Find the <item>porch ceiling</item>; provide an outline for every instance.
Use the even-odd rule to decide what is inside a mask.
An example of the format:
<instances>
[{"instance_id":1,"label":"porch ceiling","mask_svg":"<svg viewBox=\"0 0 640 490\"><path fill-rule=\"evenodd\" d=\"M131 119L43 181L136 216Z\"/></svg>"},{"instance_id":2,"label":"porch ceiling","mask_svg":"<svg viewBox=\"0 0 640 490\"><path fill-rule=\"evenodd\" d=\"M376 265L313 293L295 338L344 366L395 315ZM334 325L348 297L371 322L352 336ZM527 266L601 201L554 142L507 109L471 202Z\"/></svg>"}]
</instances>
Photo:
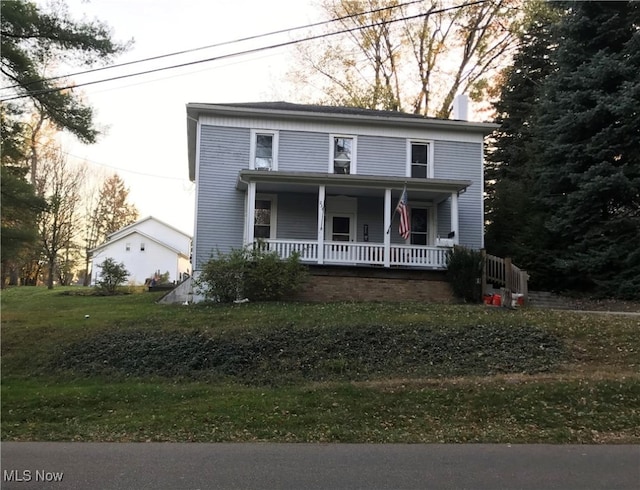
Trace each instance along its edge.
<instances>
[{"instance_id":1,"label":"porch ceiling","mask_svg":"<svg viewBox=\"0 0 640 490\"><path fill-rule=\"evenodd\" d=\"M324 173L267 171L259 170L241 170L238 175L237 190L246 191L249 182L255 182L257 186L257 191L267 193L290 192L316 194L320 185L325 185L327 194L334 195L347 194L353 196L383 196L385 189L390 188L399 192L406 186L410 199L438 201L449 197L451 193L464 191L473 182L465 180L432 179L359 175L343 175Z\"/></svg>"}]
</instances>

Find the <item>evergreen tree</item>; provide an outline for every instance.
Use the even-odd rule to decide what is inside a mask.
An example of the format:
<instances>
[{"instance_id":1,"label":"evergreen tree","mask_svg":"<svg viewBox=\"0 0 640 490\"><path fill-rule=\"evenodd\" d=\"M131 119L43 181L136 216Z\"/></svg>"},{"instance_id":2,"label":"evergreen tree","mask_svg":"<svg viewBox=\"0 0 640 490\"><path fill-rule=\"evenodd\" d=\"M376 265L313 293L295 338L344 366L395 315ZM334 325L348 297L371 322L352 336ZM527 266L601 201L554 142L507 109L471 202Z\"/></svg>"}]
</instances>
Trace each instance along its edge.
<instances>
[{"instance_id":1,"label":"evergreen tree","mask_svg":"<svg viewBox=\"0 0 640 490\"><path fill-rule=\"evenodd\" d=\"M537 106L540 102L543 83L555 65L550 56L555 43L552 28L560 17L560 12L550 4L531 1L524 29L520 37L519 50L512 65L505 71L499 100L494 105L497 114L496 121L500 126L494 136L494 140L486 159L486 216L488 224L486 230L486 247L490 253L500 256L513 258L518 265L530 271L533 285L543 283L548 272L545 268L549 258L540 253L548 247L543 246L547 234L544 228L544 211L534 199L533 188L534 177L531 170L533 134Z\"/></svg>"},{"instance_id":2,"label":"evergreen tree","mask_svg":"<svg viewBox=\"0 0 640 490\"><path fill-rule=\"evenodd\" d=\"M92 65L96 62L108 62L111 56L124 51L128 45L118 45L111 40L108 28L100 22L78 23L70 19L64 2L53 4L58 11L44 12L34 3L24 0L3 1L0 28L0 72L14 92L13 96L3 89L3 100L29 100L59 128L68 130L84 142L93 144L98 133L93 126L93 112L75 91L59 90L60 86L69 83L60 77L47 78L44 74L44 68L50 60L71 59L79 64Z\"/></svg>"},{"instance_id":3,"label":"evergreen tree","mask_svg":"<svg viewBox=\"0 0 640 490\"><path fill-rule=\"evenodd\" d=\"M27 181L26 176L28 169L23 131L24 127L5 115L7 111L16 111L13 107L7 105L0 108L0 131L2 135L0 152L1 158L1 174L0 178L1 190L1 243L2 285L9 284L16 285L18 281L20 262L19 257L24 254L25 250L35 246L38 237L37 230L37 215L44 209L46 204L44 200L36 196L33 186Z\"/></svg>"},{"instance_id":4,"label":"evergreen tree","mask_svg":"<svg viewBox=\"0 0 640 490\"><path fill-rule=\"evenodd\" d=\"M553 257L550 265L555 272L553 279L559 288L577 289L625 298L640 298L640 152L637 145L640 140L640 4L635 2L576 2L568 5L568 14L559 25L555 70L546 80L535 127L536 155L534 176L536 201L549 212L544 224L550 235L546 257Z\"/></svg>"}]
</instances>

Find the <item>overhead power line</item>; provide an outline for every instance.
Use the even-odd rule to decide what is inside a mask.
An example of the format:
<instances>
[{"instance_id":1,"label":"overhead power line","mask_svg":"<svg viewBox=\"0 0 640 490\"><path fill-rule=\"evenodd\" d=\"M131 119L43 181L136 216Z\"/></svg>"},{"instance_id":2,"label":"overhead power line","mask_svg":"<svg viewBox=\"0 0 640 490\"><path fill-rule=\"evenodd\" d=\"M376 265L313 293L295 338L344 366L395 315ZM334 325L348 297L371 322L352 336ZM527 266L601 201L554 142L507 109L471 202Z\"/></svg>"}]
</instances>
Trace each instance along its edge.
<instances>
[{"instance_id":1,"label":"overhead power line","mask_svg":"<svg viewBox=\"0 0 640 490\"><path fill-rule=\"evenodd\" d=\"M301 43L335 36L340 34L344 34L364 29L418 18L446 12L468 7L479 4L485 3L490 0L477 0L477 1L466 3L459 5L435 10L431 10L427 12L385 21L382 21L340 30L333 32L310 36L298 39L245 50L193 61L121 75L102 79L43 90L26 94L22 94L0 99L3 102L65 90L139 76L169 70L241 56L259 52L293 45Z\"/></svg>"},{"instance_id":2,"label":"overhead power line","mask_svg":"<svg viewBox=\"0 0 640 490\"><path fill-rule=\"evenodd\" d=\"M80 71L63 75L55 76L32 81L24 84L16 84L9 86L0 88L0 90L7 90L20 87L27 87L33 84L52 81L82 75L153 61L200 51L249 41L274 36L280 34L289 33L304 29L309 29L332 23L337 22L364 15L372 14L403 7L422 2L425 0L413 0L400 4L358 13L346 15L338 18L295 27L278 30L237 39L174 52L122 63Z\"/></svg>"}]
</instances>

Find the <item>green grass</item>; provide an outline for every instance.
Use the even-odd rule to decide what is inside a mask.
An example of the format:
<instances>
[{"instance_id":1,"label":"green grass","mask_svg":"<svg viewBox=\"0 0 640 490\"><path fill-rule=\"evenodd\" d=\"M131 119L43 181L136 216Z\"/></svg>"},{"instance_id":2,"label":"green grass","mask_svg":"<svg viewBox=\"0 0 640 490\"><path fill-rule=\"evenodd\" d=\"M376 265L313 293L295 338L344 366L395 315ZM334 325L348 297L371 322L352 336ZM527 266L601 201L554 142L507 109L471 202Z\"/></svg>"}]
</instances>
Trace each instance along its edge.
<instances>
[{"instance_id":1,"label":"green grass","mask_svg":"<svg viewBox=\"0 0 640 490\"><path fill-rule=\"evenodd\" d=\"M63 288L52 290L25 287L2 291L2 440L103 441L241 441L605 443L640 443L640 318L533 310L510 311L479 306L366 303L298 304L275 303L216 306L158 305L156 292L109 297L86 296L83 289Z\"/></svg>"}]
</instances>

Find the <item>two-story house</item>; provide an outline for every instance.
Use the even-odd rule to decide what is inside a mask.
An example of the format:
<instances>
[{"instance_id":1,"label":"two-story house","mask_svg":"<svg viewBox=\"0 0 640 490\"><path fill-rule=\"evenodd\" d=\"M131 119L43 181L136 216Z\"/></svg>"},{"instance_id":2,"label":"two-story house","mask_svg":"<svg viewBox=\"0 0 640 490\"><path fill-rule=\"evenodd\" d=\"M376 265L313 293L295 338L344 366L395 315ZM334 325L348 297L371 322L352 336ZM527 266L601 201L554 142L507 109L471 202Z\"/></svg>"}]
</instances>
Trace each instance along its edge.
<instances>
[{"instance_id":1,"label":"two-story house","mask_svg":"<svg viewBox=\"0 0 640 490\"><path fill-rule=\"evenodd\" d=\"M271 102L266 103L205 104L193 103L187 105L189 176L196 185L196 200L193 263L195 273L217 250L224 252L260 241L263 246L286 257L295 251L321 275L337 267L361 278L382 268L397 273L401 270L442 270L446 268L446 251L457 243L477 250L483 247L483 141L496 125L458 120L444 120L397 112ZM406 199L406 216L401 212L398 205L404 192ZM403 217L405 228L399 229Z\"/></svg>"}]
</instances>

